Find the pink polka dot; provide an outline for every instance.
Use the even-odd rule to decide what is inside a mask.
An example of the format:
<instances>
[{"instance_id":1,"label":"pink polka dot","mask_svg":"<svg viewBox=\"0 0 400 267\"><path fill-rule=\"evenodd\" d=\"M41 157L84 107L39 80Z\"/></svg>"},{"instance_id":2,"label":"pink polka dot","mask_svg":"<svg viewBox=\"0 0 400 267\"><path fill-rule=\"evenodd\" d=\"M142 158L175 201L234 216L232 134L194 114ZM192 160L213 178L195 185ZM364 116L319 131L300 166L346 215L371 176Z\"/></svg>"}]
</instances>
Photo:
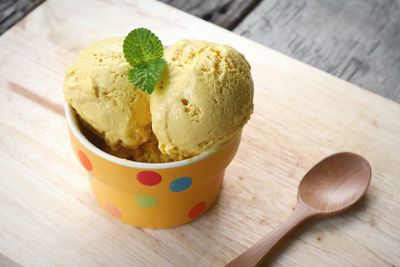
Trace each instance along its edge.
<instances>
[{"instance_id":1,"label":"pink polka dot","mask_svg":"<svg viewBox=\"0 0 400 267\"><path fill-rule=\"evenodd\" d=\"M93 169L91 162L87 156L81 151L79 149L78 154L79 158L81 162L81 163L87 171L92 171Z\"/></svg>"},{"instance_id":2,"label":"pink polka dot","mask_svg":"<svg viewBox=\"0 0 400 267\"><path fill-rule=\"evenodd\" d=\"M155 172L151 171L142 171L137 174L137 178L139 182L143 184L143 185L152 186L156 185L161 182L162 178L161 175Z\"/></svg>"},{"instance_id":3,"label":"pink polka dot","mask_svg":"<svg viewBox=\"0 0 400 267\"><path fill-rule=\"evenodd\" d=\"M111 204L107 203L105 203L104 206L106 210L107 210L110 215L116 218L120 218L122 215L122 214L116 207Z\"/></svg>"},{"instance_id":4,"label":"pink polka dot","mask_svg":"<svg viewBox=\"0 0 400 267\"><path fill-rule=\"evenodd\" d=\"M191 219L193 219L200 215L204 210L206 206L206 204L205 202L201 202L197 204L189 211L188 216Z\"/></svg>"}]
</instances>

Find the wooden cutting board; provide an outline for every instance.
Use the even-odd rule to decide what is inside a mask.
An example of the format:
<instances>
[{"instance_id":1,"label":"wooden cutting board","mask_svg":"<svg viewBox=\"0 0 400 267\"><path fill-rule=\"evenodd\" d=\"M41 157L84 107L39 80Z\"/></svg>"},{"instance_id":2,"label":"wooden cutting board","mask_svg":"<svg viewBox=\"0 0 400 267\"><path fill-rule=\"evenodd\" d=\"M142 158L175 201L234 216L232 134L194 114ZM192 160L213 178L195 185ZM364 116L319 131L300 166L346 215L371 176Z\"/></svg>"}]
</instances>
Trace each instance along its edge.
<instances>
[{"instance_id":1,"label":"wooden cutting board","mask_svg":"<svg viewBox=\"0 0 400 267\"><path fill-rule=\"evenodd\" d=\"M400 264L400 105L378 96L218 27L157 2L151 1L84 0L76 1L48 0L0 38L0 254L21 265L40 266L222 266L283 221L291 212L296 202L297 185L307 170L322 158L332 153L345 150L363 154L371 163L373 170L372 183L365 199L345 214L309 225L298 232L274 259L274 266L391 266ZM62 88L65 66L90 42L112 36L121 36L138 26L151 28L166 45L182 38L197 38L230 44L245 54L251 64L255 85L255 111L244 131L241 147L236 157L227 170L222 193L216 206L202 218L188 225L168 230L139 229L122 224L110 218L97 207L91 193L86 173L75 159L69 145L64 117Z\"/></svg>"}]
</instances>

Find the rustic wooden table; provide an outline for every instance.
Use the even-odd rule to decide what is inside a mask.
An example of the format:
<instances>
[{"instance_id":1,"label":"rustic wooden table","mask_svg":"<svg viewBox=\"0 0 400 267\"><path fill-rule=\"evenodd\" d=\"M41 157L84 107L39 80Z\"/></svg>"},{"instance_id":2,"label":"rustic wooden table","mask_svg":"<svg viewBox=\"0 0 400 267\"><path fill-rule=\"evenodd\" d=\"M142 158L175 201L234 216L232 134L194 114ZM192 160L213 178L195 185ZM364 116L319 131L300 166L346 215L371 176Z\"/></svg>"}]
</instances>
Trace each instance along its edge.
<instances>
[{"instance_id":1,"label":"rustic wooden table","mask_svg":"<svg viewBox=\"0 0 400 267\"><path fill-rule=\"evenodd\" d=\"M218 1L208 0L161 0L178 8L210 21L292 57L393 100L400 103L400 0L389 1L385 0L366 1L362 0L255 0L222 0Z\"/></svg>"},{"instance_id":2,"label":"rustic wooden table","mask_svg":"<svg viewBox=\"0 0 400 267\"><path fill-rule=\"evenodd\" d=\"M372 183L366 197L351 210L340 216L309 225L299 231L272 261L277 266L395 266L400 264L400 179L400 105L240 36L155 1L84 0L76 1L48 0L0 37L0 226L0 266L14 262L25 266L222 266L284 220L290 213L296 202L297 185L306 171L321 158L338 151L347 150L364 155L371 163L373 171ZM222 193L217 204L199 220L184 226L166 230L137 229L112 220L97 207L90 190L87 174L75 159L69 145L63 110L62 86L65 66L90 42L110 36L123 35L139 25L150 28L167 44L182 38L200 38L229 44L243 52L251 64L255 85L255 111L243 134L242 144L236 157L227 170Z\"/></svg>"},{"instance_id":3,"label":"rustic wooden table","mask_svg":"<svg viewBox=\"0 0 400 267\"><path fill-rule=\"evenodd\" d=\"M400 102L400 0L376 0L372 1L356 0L342 1L327 0L176 0L161 0L161 1L249 38L285 54L395 101ZM24 15L45 0L3 0L0 4L0 34Z\"/></svg>"}]
</instances>

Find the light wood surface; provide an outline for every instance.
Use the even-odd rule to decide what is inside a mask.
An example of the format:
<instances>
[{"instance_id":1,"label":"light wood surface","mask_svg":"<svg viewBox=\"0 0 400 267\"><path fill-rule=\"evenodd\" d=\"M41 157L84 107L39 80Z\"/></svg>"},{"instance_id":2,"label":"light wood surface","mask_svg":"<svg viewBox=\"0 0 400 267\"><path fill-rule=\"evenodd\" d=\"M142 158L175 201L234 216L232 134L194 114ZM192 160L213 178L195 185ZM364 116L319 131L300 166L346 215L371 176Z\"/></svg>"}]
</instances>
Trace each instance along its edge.
<instances>
[{"instance_id":1,"label":"light wood surface","mask_svg":"<svg viewBox=\"0 0 400 267\"><path fill-rule=\"evenodd\" d=\"M273 253L279 253L279 249L283 242L291 236L294 232L297 229L312 217L316 212L316 210L310 208L301 201L299 201L293 212L281 225L269 232L242 254L228 263L225 267L258 267L267 265L269 260L273 255Z\"/></svg>"},{"instance_id":2,"label":"light wood surface","mask_svg":"<svg viewBox=\"0 0 400 267\"><path fill-rule=\"evenodd\" d=\"M300 183L298 190L298 202L294 211L281 225L267 234L255 244L242 254L230 262L226 267L248 267L263 266L272 255L277 252L281 245L293 232L307 221L333 216L345 211L354 205L365 195L371 180L371 168L368 162L363 157L353 153L345 152L341 152L332 155L319 162L304 176Z\"/></svg>"},{"instance_id":3,"label":"light wood surface","mask_svg":"<svg viewBox=\"0 0 400 267\"><path fill-rule=\"evenodd\" d=\"M102 1L88 0L76 1L48 0L0 38L0 253L20 265L31 266L222 266L241 253L282 222L292 211L296 203L296 191L301 177L321 158L338 151L353 151L366 157L372 165L373 177L366 198L344 215L318 222L296 233L292 240L274 260L274 266L388 266L400 264L400 178L400 105L357 87L230 32L154 1ZM255 111L243 134L242 144L236 157L227 170L222 193L216 206L203 217L191 224L168 230L135 229L112 220L97 207L90 190L87 175L75 158L70 148L62 108L63 102L62 87L65 66L90 42L106 37L122 35L139 26L149 27L167 44L181 38L198 38L231 44L244 53L251 65L255 84Z\"/></svg>"},{"instance_id":4,"label":"light wood surface","mask_svg":"<svg viewBox=\"0 0 400 267\"><path fill-rule=\"evenodd\" d=\"M11 260L7 257L6 257L0 253L0 266L9 267L19 267L22 266L18 264Z\"/></svg>"},{"instance_id":5,"label":"light wood surface","mask_svg":"<svg viewBox=\"0 0 400 267\"><path fill-rule=\"evenodd\" d=\"M399 18L400 10L400 0L376 0L372 1L358 0L337 1L333 0L196 0L160 0L170 5L208 21L231 30L292 57L395 101L400 103L400 66L399 62L400 48L400 22ZM0 5L0 34L20 19L28 12L45 0L1 0Z\"/></svg>"}]
</instances>

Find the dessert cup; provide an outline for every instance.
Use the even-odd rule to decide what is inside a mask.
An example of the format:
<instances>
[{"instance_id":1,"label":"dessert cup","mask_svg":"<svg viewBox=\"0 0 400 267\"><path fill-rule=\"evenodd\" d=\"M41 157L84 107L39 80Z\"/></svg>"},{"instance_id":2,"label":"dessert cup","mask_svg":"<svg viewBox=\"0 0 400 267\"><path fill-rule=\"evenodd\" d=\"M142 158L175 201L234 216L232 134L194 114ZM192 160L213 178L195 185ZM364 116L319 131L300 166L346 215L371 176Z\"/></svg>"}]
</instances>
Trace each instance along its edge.
<instances>
[{"instance_id":1,"label":"dessert cup","mask_svg":"<svg viewBox=\"0 0 400 267\"><path fill-rule=\"evenodd\" d=\"M204 214L215 202L220 192L225 170L236 154L241 139L241 131L230 141L216 148L211 149L197 156L184 160L166 163L144 163L127 160L116 157L102 151L93 144L82 134L76 113L70 105L66 105L65 112L72 148L77 158L89 174L92 189L98 205L112 217L124 223L143 228L168 228L184 224L192 221Z\"/></svg>"}]
</instances>

